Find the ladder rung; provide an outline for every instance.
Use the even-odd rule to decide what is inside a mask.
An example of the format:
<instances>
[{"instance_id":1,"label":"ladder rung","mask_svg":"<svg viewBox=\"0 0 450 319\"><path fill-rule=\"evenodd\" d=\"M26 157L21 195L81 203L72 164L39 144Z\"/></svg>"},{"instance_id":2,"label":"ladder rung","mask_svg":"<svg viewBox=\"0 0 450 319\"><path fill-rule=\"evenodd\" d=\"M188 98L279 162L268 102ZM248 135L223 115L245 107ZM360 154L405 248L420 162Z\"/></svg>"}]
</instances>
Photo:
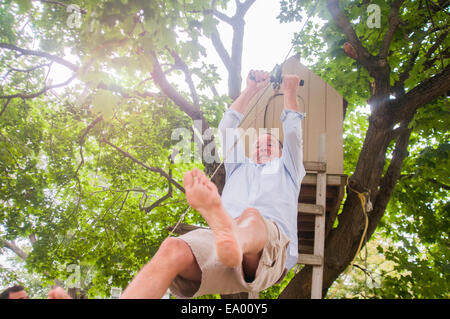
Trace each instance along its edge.
<instances>
[{"instance_id":1,"label":"ladder rung","mask_svg":"<svg viewBox=\"0 0 450 319\"><path fill-rule=\"evenodd\" d=\"M320 256L309 254L299 254L298 257L298 263L300 264L304 264L317 266L321 266L322 264L322 257Z\"/></svg>"},{"instance_id":2,"label":"ladder rung","mask_svg":"<svg viewBox=\"0 0 450 319\"><path fill-rule=\"evenodd\" d=\"M324 211L324 207L322 205L308 204L299 203L298 206L298 211L301 213L319 215L323 215Z\"/></svg>"},{"instance_id":3,"label":"ladder rung","mask_svg":"<svg viewBox=\"0 0 450 319\"><path fill-rule=\"evenodd\" d=\"M304 164L305 170L308 171L326 172L326 162L321 162L305 161Z\"/></svg>"}]
</instances>

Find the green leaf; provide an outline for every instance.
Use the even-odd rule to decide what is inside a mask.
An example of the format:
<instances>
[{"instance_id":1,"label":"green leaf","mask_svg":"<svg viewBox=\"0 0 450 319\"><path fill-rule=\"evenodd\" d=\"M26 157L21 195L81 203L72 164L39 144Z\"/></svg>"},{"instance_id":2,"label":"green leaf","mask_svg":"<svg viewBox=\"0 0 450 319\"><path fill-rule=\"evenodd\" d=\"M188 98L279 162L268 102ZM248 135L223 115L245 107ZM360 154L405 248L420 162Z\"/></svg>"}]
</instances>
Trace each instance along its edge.
<instances>
[{"instance_id":1,"label":"green leaf","mask_svg":"<svg viewBox=\"0 0 450 319\"><path fill-rule=\"evenodd\" d=\"M206 15L203 20L202 26L203 28L203 34L204 32L205 36L210 37L213 32L214 32L216 27L218 23L218 20L214 18L214 17L210 15Z\"/></svg>"},{"instance_id":2,"label":"green leaf","mask_svg":"<svg viewBox=\"0 0 450 319\"><path fill-rule=\"evenodd\" d=\"M95 113L101 113L105 120L109 120L113 115L114 109L117 105L120 99L109 91L100 89L94 97L92 101L92 111Z\"/></svg>"},{"instance_id":3,"label":"green leaf","mask_svg":"<svg viewBox=\"0 0 450 319\"><path fill-rule=\"evenodd\" d=\"M16 0L17 4L18 2L19 9L19 13L23 14L24 13L28 11L32 8L32 5L31 0Z\"/></svg>"}]
</instances>

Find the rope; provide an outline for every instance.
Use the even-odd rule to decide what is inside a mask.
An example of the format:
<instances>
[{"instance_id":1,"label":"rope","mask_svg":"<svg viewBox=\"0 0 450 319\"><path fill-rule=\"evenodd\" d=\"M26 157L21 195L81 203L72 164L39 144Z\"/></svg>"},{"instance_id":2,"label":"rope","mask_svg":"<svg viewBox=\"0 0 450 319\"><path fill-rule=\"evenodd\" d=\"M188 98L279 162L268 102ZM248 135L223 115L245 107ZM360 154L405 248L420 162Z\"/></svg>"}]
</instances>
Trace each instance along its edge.
<instances>
[{"instance_id":1,"label":"rope","mask_svg":"<svg viewBox=\"0 0 450 319\"><path fill-rule=\"evenodd\" d=\"M357 194L360 201L365 219L365 224L364 229L357 251L350 264L350 266L345 274L343 279L338 286L335 291L330 297L330 299L333 299L336 293L341 287L347 276L348 276L352 269L357 256L360 252L363 243L366 239L366 235L368 227L368 215L366 209L366 199L369 195L369 191L363 193L359 192L351 187L348 182L349 178L350 177L347 177L346 186L352 191ZM367 257L367 252L365 257L366 259Z\"/></svg>"}]
</instances>

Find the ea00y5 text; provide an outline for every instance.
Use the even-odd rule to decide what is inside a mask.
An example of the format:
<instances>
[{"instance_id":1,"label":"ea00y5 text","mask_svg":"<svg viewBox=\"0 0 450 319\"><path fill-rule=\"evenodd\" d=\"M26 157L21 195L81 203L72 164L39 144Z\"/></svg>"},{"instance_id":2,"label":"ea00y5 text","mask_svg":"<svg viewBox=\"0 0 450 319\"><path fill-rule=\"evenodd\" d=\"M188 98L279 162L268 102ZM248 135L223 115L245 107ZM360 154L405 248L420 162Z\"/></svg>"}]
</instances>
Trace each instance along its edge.
<instances>
[{"instance_id":1,"label":"ea00y5 text","mask_svg":"<svg viewBox=\"0 0 450 319\"><path fill-rule=\"evenodd\" d=\"M225 311L228 314L263 314L267 313L267 305L265 304L226 304Z\"/></svg>"}]
</instances>

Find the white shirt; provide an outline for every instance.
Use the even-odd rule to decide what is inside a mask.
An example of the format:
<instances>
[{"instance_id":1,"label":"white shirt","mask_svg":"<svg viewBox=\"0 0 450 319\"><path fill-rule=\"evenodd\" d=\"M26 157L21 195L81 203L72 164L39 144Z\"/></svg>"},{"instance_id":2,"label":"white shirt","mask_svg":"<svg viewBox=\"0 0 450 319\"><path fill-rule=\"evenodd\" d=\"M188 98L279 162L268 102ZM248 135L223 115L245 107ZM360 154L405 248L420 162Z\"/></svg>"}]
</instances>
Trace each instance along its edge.
<instances>
[{"instance_id":1,"label":"white shirt","mask_svg":"<svg viewBox=\"0 0 450 319\"><path fill-rule=\"evenodd\" d=\"M298 198L302 179L306 174L303 163L301 120L305 117L301 113L291 110L283 110L281 117L284 135L282 156L267 163L257 164L245 156L245 152L236 130L244 115L233 109L227 109L219 125L220 135L226 172L226 182L222 194L223 206L233 218L240 216L245 209L251 207L256 208L262 216L275 222L290 240L286 265L288 270L296 265L298 258L298 239L297 230Z\"/></svg>"}]
</instances>

